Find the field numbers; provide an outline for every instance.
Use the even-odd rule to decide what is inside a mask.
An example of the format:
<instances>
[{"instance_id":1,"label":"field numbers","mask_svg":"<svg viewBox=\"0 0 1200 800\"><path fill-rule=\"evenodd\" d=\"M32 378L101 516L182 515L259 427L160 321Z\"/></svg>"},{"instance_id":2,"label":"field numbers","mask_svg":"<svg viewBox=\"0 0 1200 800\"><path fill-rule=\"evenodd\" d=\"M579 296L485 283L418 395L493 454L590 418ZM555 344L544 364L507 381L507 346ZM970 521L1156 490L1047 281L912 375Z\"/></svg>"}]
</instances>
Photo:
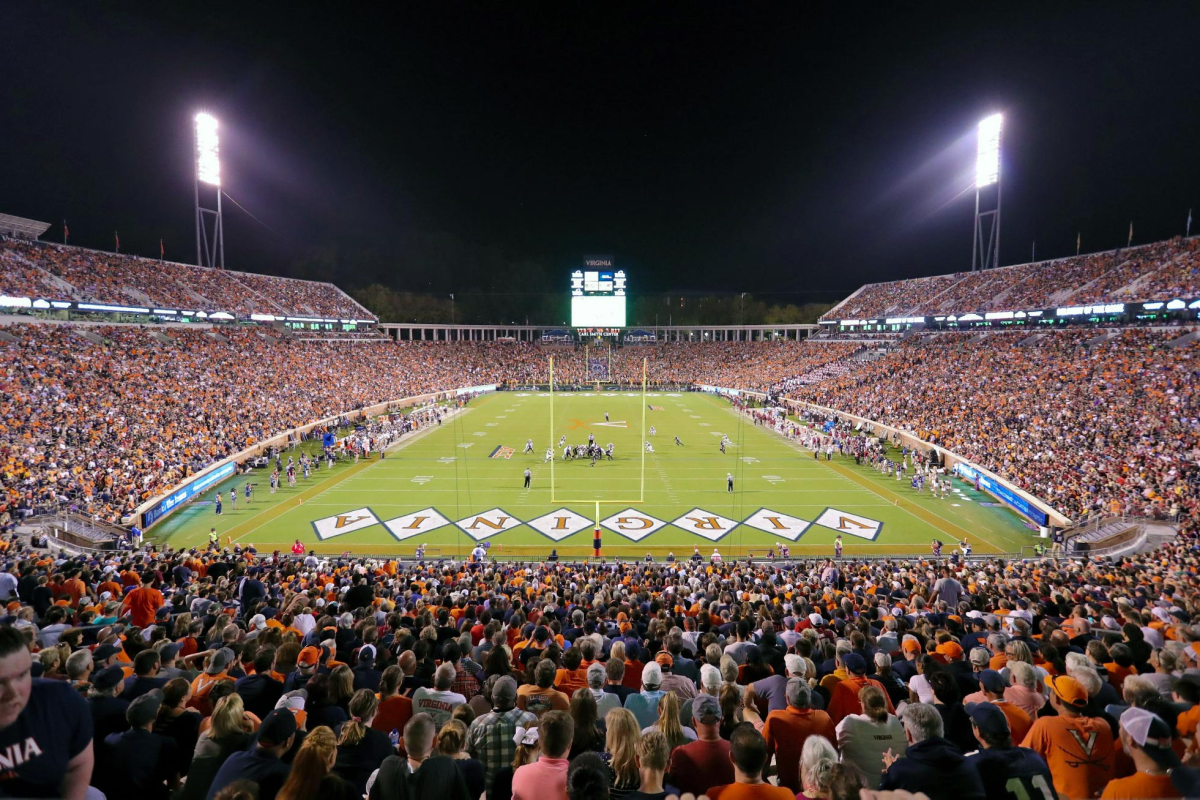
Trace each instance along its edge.
<instances>
[{"instance_id":1,"label":"field numbers","mask_svg":"<svg viewBox=\"0 0 1200 800\"><path fill-rule=\"evenodd\" d=\"M418 475L411 479L411 482L419 484L424 484L432 480L433 476Z\"/></svg>"},{"instance_id":2,"label":"field numbers","mask_svg":"<svg viewBox=\"0 0 1200 800\"><path fill-rule=\"evenodd\" d=\"M783 477L776 475L763 475L762 478L767 481L774 485L781 482L786 481Z\"/></svg>"}]
</instances>

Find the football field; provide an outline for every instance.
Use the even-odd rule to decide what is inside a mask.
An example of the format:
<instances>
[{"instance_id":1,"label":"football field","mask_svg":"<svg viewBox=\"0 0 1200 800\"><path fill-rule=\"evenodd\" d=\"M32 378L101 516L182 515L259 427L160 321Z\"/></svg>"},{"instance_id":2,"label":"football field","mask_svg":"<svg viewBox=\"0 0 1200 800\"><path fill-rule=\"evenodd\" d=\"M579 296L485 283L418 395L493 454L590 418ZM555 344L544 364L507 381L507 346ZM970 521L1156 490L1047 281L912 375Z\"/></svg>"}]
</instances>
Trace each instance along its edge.
<instances>
[{"instance_id":1,"label":"football field","mask_svg":"<svg viewBox=\"0 0 1200 800\"><path fill-rule=\"evenodd\" d=\"M510 391L479 397L441 424L405 437L382 458L339 464L270 495L268 469L223 482L224 514L216 515L211 492L173 514L150 532L151 539L179 547L204 547L210 527L216 527L222 543L252 544L261 552L289 549L296 538L318 554L342 553L411 555L423 543L429 557L464 557L479 542L489 542L492 556L542 558L554 547L564 558L591 555L593 530L599 520L606 558L689 557L695 545L707 557L717 548L724 557L762 556L777 543L786 543L794 554L831 556L835 537L842 534L846 556L927 554L933 538L950 547L967 537L977 553L1014 553L1035 543L1035 533L1017 514L956 478L950 497L938 499L843 456L821 461L773 431L759 426L721 397L694 392L559 392ZM590 433L600 445L614 444L614 459L564 461L560 438L573 445L586 444ZM242 488L248 480L255 484L253 501L245 503ZM237 509L229 507L229 489L238 487ZM554 445L554 463L545 463L546 449ZM530 488L524 488L523 472L531 471ZM534 452L522 452L532 438Z\"/></svg>"}]
</instances>

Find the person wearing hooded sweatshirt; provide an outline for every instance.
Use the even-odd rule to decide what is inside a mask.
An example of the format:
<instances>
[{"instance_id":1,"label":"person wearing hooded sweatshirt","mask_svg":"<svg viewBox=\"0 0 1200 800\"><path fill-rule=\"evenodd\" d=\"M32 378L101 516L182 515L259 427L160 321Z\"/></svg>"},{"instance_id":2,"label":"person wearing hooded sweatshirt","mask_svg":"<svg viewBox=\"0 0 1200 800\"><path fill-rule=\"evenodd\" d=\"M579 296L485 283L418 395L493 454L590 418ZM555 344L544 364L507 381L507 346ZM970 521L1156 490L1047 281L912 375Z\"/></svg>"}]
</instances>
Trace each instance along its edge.
<instances>
[{"instance_id":1,"label":"person wearing hooded sweatshirt","mask_svg":"<svg viewBox=\"0 0 1200 800\"><path fill-rule=\"evenodd\" d=\"M904 708L903 719L908 747L903 757L898 757L890 751L883 755L887 768L882 777L879 787L881 791L902 790L914 793L923 793L931 800L968 800L972 798L983 800L986 795L979 773L973 765L969 764L957 748L943 737L943 725L941 715L931 704L915 703Z\"/></svg>"}]
</instances>

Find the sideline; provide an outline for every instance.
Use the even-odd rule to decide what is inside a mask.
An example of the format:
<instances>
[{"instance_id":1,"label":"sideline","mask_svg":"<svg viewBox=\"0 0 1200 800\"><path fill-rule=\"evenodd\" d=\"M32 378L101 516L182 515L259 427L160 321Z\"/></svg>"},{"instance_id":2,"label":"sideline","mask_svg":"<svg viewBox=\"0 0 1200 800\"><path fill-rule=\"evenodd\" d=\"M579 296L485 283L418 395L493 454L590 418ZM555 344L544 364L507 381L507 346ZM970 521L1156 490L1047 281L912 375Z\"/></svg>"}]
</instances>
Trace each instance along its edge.
<instances>
[{"instance_id":1,"label":"sideline","mask_svg":"<svg viewBox=\"0 0 1200 800\"><path fill-rule=\"evenodd\" d=\"M344 481L380 463L383 459L376 458L351 465L338 474L330 477L273 506L266 508L223 533L222 538L237 543L272 521L292 510L301 506L304 501L313 499L336 487ZM401 450L441 427L437 425L432 425L405 439L403 438L383 449L388 453ZM448 417L456 418L472 410L469 406ZM159 544L170 544L177 547L171 540L173 536Z\"/></svg>"},{"instance_id":2,"label":"sideline","mask_svg":"<svg viewBox=\"0 0 1200 800\"><path fill-rule=\"evenodd\" d=\"M915 518L939 530L957 542L961 542L964 537L971 536L990 547L993 554L1001 554L1007 552L993 542L976 533L970 532L958 525L918 505L888 489L877 485L868 478L865 478L849 468L830 461L818 461L818 463L831 469L869 491L884 500L888 500L890 505L899 508ZM804 448L792 439L778 432L771 426L768 430L785 441L797 451L804 452ZM725 409L732 414L740 416L747 413L738 411L731 406Z\"/></svg>"}]
</instances>

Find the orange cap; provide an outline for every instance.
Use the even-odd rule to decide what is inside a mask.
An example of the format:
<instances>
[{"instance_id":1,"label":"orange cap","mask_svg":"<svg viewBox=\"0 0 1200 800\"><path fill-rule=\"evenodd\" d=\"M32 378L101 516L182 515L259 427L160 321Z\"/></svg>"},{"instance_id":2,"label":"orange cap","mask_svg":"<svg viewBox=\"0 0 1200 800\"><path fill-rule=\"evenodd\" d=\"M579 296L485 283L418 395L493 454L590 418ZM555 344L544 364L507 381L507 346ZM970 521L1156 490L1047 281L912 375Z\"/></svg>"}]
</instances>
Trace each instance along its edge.
<instances>
[{"instance_id":1,"label":"orange cap","mask_svg":"<svg viewBox=\"0 0 1200 800\"><path fill-rule=\"evenodd\" d=\"M1045 684L1057 695L1062 702L1077 707L1087 706L1088 698L1087 692L1077 680L1068 676L1048 676L1044 680Z\"/></svg>"},{"instance_id":2,"label":"orange cap","mask_svg":"<svg viewBox=\"0 0 1200 800\"><path fill-rule=\"evenodd\" d=\"M656 655L655 660L660 666L673 666L673 658L668 652L661 652Z\"/></svg>"},{"instance_id":3,"label":"orange cap","mask_svg":"<svg viewBox=\"0 0 1200 800\"><path fill-rule=\"evenodd\" d=\"M313 666L319 663L320 650L313 646L309 646L302 649L297 659L297 663L302 665Z\"/></svg>"},{"instance_id":4,"label":"orange cap","mask_svg":"<svg viewBox=\"0 0 1200 800\"><path fill-rule=\"evenodd\" d=\"M964 652L961 646L957 643L952 641L948 641L937 646L936 652L950 659L957 659L962 657Z\"/></svg>"},{"instance_id":5,"label":"orange cap","mask_svg":"<svg viewBox=\"0 0 1200 800\"><path fill-rule=\"evenodd\" d=\"M901 646L902 650L909 652L920 653L922 649L920 642L914 639L904 640Z\"/></svg>"}]
</instances>

